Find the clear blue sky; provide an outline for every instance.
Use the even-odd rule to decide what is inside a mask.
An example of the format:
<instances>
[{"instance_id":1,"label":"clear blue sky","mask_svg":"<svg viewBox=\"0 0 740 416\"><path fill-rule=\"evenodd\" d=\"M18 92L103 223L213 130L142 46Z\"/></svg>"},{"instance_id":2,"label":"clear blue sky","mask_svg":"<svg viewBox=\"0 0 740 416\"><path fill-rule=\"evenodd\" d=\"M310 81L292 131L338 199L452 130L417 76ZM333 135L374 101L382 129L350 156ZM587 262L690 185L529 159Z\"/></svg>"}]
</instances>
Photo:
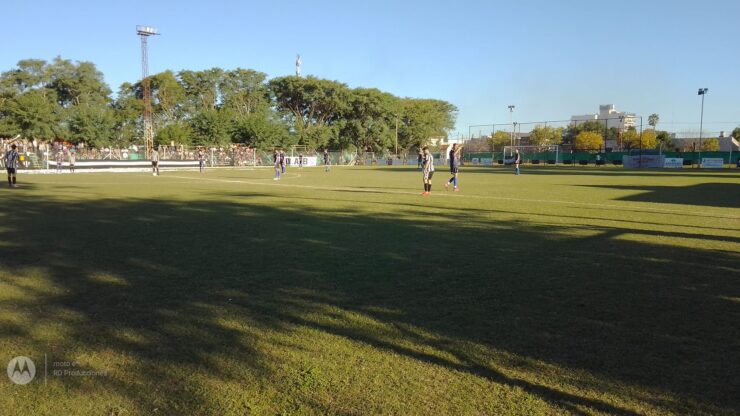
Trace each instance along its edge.
<instances>
[{"instance_id":1,"label":"clear blue sky","mask_svg":"<svg viewBox=\"0 0 740 416\"><path fill-rule=\"evenodd\" d=\"M700 100L695 91L700 87L709 87L705 109L705 122L713 132L738 126L716 122L740 122L740 0L566 1L526 0L490 1L342 1L67 1L9 1L0 6L3 16L3 39L0 49L0 69L7 70L24 58L87 60L96 63L114 92L122 82L140 79L140 53L135 24L158 26L162 35L150 41L150 73L166 70L249 67L276 76L294 73L295 53L302 53L303 73L342 81L353 87L376 87L400 96L441 98L459 107L457 131L467 134L468 125L509 121L507 104L516 104L515 121L567 119L572 115L596 112L599 104L614 103L618 109L645 115L659 112L663 129L698 130Z\"/></svg>"}]
</instances>

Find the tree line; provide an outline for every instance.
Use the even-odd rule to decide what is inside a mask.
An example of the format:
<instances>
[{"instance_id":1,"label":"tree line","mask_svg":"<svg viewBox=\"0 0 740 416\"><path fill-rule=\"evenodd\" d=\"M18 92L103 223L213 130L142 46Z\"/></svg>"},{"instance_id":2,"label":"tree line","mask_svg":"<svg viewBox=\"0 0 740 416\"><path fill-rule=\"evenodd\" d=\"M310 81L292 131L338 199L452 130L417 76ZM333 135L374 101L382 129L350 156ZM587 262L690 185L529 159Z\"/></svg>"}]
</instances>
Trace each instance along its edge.
<instances>
[{"instance_id":1,"label":"tree line","mask_svg":"<svg viewBox=\"0 0 740 416\"><path fill-rule=\"evenodd\" d=\"M639 149L653 149L660 148L668 151L689 149L677 149L675 144L669 132L656 129L659 119L659 114L653 114L648 117L648 124L652 128L645 129L641 134L635 127L631 126L622 131L616 127L607 128L603 122L596 120L591 120L565 127L537 126L532 130L528 139L530 145L536 146L555 145L573 145L576 149L589 150L603 150L607 139L613 141L621 148L626 150ZM499 130L493 133L489 138L489 144L495 150L511 144L511 133ZM715 137L709 137L702 141L702 151L719 151L719 140ZM740 140L740 126L731 132L733 137Z\"/></svg>"},{"instance_id":2,"label":"tree line","mask_svg":"<svg viewBox=\"0 0 740 416\"><path fill-rule=\"evenodd\" d=\"M313 77L286 76L269 79L265 73L249 69L228 70L212 68L200 71L166 71L150 76L155 144L223 146L233 143L243 143L262 149L303 145L316 149L324 147L377 152L396 149L407 150L425 145L431 137L446 136L454 126L457 110L455 106L443 100L398 97L374 88L351 88L341 82ZM141 81L123 83L115 96L94 64L89 62L75 62L57 57L52 62L36 59L20 60L16 67L0 74L0 136L44 140L64 140L99 148L111 146L120 147L143 143L143 87Z\"/></svg>"}]
</instances>

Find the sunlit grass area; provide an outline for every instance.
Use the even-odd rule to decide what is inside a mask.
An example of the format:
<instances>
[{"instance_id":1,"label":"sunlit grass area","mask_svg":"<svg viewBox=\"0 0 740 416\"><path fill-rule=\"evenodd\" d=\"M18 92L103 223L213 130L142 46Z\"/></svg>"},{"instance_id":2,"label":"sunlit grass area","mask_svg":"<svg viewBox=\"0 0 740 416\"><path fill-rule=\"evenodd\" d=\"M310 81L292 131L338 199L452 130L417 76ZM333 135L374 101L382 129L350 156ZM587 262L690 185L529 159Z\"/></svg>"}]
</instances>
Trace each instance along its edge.
<instances>
[{"instance_id":1,"label":"sunlit grass area","mask_svg":"<svg viewBox=\"0 0 740 416\"><path fill-rule=\"evenodd\" d=\"M460 174L461 193L446 192L441 184L449 177L440 168L430 197L422 197L421 174L411 168L291 169L280 182L272 180L272 170L210 170L205 173L165 171L157 178L144 173L107 174L19 175L20 189L0 188L0 349L3 366L18 355L33 359L37 373L28 385L0 382L0 408L15 414L127 415L324 414L620 414L736 414L740 407L740 174L729 171L634 171L611 168L525 168L521 177L504 168L467 168Z\"/></svg>"}]
</instances>

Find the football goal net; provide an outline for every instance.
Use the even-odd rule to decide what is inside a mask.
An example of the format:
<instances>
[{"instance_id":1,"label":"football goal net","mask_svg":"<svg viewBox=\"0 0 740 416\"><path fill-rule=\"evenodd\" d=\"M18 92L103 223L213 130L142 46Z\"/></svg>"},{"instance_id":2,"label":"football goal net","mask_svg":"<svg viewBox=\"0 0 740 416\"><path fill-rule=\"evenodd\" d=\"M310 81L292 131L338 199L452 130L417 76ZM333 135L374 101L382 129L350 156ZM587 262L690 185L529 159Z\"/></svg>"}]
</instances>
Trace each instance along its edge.
<instances>
[{"instance_id":1,"label":"football goal net","mask_svg":"<svg viewBox=\"0 0 740 416\"><path fill-rule=\"evenodd\" d=\"M513 163L516 150L518 149L521 156L521 163L540 164L556 164L562 162L561 158L560 145L553 145L533 146L529 145L527 146L505 146L503 153L503 160L505 164Z\"/></svg>"}]
</instances>

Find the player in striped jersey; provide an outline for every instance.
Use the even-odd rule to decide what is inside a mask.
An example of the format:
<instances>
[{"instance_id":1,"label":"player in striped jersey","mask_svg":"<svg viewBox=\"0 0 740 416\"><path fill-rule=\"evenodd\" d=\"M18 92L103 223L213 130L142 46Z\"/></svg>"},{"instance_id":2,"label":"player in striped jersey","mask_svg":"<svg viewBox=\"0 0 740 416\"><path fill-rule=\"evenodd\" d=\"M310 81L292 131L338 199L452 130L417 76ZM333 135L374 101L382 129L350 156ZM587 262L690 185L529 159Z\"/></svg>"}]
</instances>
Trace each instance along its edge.
<instances>
[{"instance_id":1,"label":"player in striped jersey","mask_svg":"<svg viewBox=\"0 0 740 416\"><path fill-rule=\"evenodd\" d=\"M424 192L421 194L424 196L429 196L431 192L432 184L432 179L434 172L434 161L433 156L426 145L422 150L424 155L423 162L423 172Z\"/></svg>"},{"instance_id":2,"label":"player in striped jersey","mask_svg":"<svg viewBox=\"0 0 740 416\"><path fill-rule=\"evenodd\" d=\"M17 187L16 182L16 171L19 165L20 160L20 156L16 150L17 147L14 143L11 147L11 150L7 151L4 156L4 160L8 176L8 181L9 187Z\"/></svg>"}]
</instances>

